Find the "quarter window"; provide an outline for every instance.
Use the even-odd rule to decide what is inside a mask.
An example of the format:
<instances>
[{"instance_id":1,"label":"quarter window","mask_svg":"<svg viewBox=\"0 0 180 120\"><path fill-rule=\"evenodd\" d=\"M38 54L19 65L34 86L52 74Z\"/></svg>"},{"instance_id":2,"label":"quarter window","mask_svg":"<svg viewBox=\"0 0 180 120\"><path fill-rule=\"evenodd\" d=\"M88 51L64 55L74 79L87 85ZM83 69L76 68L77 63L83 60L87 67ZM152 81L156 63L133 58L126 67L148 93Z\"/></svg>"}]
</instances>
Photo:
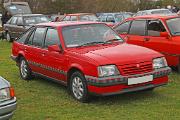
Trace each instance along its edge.
<instances>
[{"instance_id":1,"label":"quarter window","mask_svg":"<svg viewBox=\"0 0 180 120\"><path fill-rule=\"evenodd\" d=\"M26 40L34 28L30 28L27 32L23 33L17 41L17 42L21 43L25 43Z\"/></svg>"},{"instance_id":2,"label":"quarter window","mask_svg":"<svg viewBox=\"0 0 180 120\"><path fill-rule=\"evenodd\" d=\"M136 20L132 22L130 30L130 34L133 35L137 35L144 36L145 34L146 25L146 21L144 20Z\"/></svg>"},{"instance_id":3,"label":"quarter window","mask_svg":"<svg viewBox=\"0 0 180 120\"><path fill-rule=\"evenodd\" d=\"M46 28L37 28L34 34L33 43L33 45L38 47L42 47L42 42L43 44L44 37L46 30Z\"/></svg>"},{"instance_id":4,"label":"quarter window","mask_svg":"<svg viewBox=\"0 0 180 120\"><path fill-rule=\"evenodd\" d=\"M57 45L58 44L59 46L60 42L60 41L58 33L56 29L54 29L50 28L50 30L49 28L46 35L45 44L45 48L47 48L49 46L53 45Z\"/></svg>"}]
</instances>

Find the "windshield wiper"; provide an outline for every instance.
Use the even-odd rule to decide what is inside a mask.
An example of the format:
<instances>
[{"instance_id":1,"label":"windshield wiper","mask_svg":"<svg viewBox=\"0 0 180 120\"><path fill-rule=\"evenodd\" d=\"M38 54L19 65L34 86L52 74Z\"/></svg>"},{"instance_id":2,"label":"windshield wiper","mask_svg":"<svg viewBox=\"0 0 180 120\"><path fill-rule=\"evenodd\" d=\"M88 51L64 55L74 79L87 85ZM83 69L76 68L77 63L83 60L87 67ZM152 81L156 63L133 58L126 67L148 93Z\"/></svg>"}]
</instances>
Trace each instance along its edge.
<instances>
[{"instance_id":1,"label":"windshield wiper","mask_svg":"<svg viewBox=\"0 0 180 120\"><path fill-rule=\"evenodd\" d=\"M90 43L86 43L79 46L78 47L86 46L99 44L104 44L106 42L88 42Z\"/></svg>"},{"instance_id":2,"label":"windshield wiper","mask_svg":"<svg viewBox=\"0 0 180 120\"><path fill-rule=\"evenodd\" d=\"M117 42L123 42L123 40L121 39L112 39L108 40L104 43L108 43Z\"/></svg>"}]
</instances>

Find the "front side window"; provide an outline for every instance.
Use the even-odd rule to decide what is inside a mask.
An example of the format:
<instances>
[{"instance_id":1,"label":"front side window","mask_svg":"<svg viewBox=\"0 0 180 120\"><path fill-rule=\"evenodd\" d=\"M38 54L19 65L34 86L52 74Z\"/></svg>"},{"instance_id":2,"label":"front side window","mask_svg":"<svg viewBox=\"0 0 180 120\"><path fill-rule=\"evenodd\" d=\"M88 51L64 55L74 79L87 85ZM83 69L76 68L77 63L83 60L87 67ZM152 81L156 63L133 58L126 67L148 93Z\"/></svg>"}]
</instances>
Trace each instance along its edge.
<instances>
[{"instance_id":1,"label":"front side window","mask_svg":"<svg viewBox=\"0 0 180 120\"><path fill-rule=\"evenodd\" d=\"M103 24L90 24L86 25L86 24L84 25L78 25L63 27L63 31L62 31L64 39L67 48L68 47L76 47L86 45L103 44L108 42L109 41L117 40L115 41L119 42L123 42L123 41L112 29L107 26Z\"/></svg>"},{"instance_id":2,"label":"front side window","mask_svg":"<svg viewBox=\"0 0 180 120\"><path fill-rule=\"evenodd\" d=\"M60 41L58 33L56 29L49 28L47 31L46 37L45 40L45 46L43 47L48 48L48 46L55 45L60 45Z\"/></svg>"},{"instance_id":3,"label":"front side window","mask_svg":"<svg viewBox=\"0 0 180 120\"><path fill-rule=\"evenodd\" d=\"M177 18L170 19L166 21L170 31L172 35L176 36L180 36L180 18L179 17Z\"/></svg>"},{"instance_id":4,"label":"front side window","mask_svg":"<svg viewBox=\"0 0 180 120\"><path fill-rule=\"evenodd\" d=\"M116 31L120 34L127 34L129 30L130 24L132 22L129 21L127 22L126 22L122 24L115 28Z\"/></svg>"},{"instance_id":5,"label":"front side window","mask_svg":"<svg viewBox=\"0 0 180 120\"><path fill-rule=\"evenodd\" d=\"M71 21L77 21L77 16L71 16Z\"/></svg>"},{"instance_id":6,"label":"front side window","mask_svg":"<svg viewBox=\"0 0 180 120\"><path fill-rule=\"evenodd\" d=\"M156 20L148 20L148 27L147 25L148 36L158 36L156 37L160 36L161 31L162 32L165 32L166 31L162 23L160 22L162 21Z\"/></svg>"},{"instance_id":7,"label":"front side window","mask_svg":"<svg viewBox=\"0 0 180 120\"><path fill-rule=\"evenodd\" d=\"M44 38L46 30L46 28L37 28L34 34L33 41L33 45L38 47L42 47L42 45Z\"/></svg>"},{"instance_id":8,"label":"front side window","mask_svg":"<svg viewBox=\"0 0 180 120\"><path fill-rule=\"evenodd\" d=\"M130 32L129 34L134 35L136 35L145 36L146 22L146 20L137 20L133 21L131 25Z\"/></svg>"},{"instance_id":9,"label":"front side window","mask_svg":"<svg viewBox=\"0 0 180 120\"><path fill-rule=\"evenodd\" d=\"M112 15L108 15L110 16L107 16L107 22L115 22L115 20L113 16Z\"/></svg>"},{"instance_id":10,"label":"front side window","mask_svg":"<svg viewBox=\"0 0 180 120\"><path fill-rule=\"evenodd\" d=\"M44 15L40 16L34 16L24 17L24 21L25 25L32 25L40 23L50 22L50 19L46 16L42 16Z\"/></svg>"}]
</instances>

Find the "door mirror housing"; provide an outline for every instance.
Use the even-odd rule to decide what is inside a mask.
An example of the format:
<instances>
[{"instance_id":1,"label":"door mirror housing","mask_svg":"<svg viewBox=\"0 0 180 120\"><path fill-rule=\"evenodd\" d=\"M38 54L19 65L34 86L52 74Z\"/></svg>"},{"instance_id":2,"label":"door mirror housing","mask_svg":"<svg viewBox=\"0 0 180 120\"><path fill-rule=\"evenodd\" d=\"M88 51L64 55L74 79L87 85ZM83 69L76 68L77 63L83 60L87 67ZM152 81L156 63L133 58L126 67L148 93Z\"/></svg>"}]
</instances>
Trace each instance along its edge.
<instances>
[{"instance_id":1,"label":"door mirror housing","mask_svg":"<svg viewBox=\"0 0 180 120\"><path fill-rule=\"evenodd\" d=\"M170 38L169 37L169 36L168 32L160 32L160 37Z\"/></svg>"},{"instance_id":2,"label":"door mirror housing","mask_svg":"<svg viewBox=\"0 0 180 120\"><path fill-rule=\"evenodd\" d=\"M62 52L62 49L60 49L59 45L50 45L52 46L48 46L48 51L53 52Z\"/></svg>"}]
</instances>

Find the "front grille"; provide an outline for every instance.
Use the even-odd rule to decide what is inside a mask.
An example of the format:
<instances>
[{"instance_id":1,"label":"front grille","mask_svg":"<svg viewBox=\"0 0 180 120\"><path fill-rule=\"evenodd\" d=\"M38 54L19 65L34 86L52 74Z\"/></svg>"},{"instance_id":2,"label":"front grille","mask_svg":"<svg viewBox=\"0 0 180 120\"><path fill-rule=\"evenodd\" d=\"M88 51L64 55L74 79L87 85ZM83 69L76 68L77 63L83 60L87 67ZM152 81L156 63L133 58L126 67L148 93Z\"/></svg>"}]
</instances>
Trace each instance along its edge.
<instances>
[{"instance_id":1,"label":"front grille","mask_svg":"<svg viewBox=\"0 0 180 120\"><path fill-rule=\"evenodd\" d=\"M152 62L143 62L139 63L129 64L126 65L118 66L119 70L120 70L121 74L126 76L131 75L141 74L149 72L153 71L152 70Z\"/></svg>"}]
</instances>

